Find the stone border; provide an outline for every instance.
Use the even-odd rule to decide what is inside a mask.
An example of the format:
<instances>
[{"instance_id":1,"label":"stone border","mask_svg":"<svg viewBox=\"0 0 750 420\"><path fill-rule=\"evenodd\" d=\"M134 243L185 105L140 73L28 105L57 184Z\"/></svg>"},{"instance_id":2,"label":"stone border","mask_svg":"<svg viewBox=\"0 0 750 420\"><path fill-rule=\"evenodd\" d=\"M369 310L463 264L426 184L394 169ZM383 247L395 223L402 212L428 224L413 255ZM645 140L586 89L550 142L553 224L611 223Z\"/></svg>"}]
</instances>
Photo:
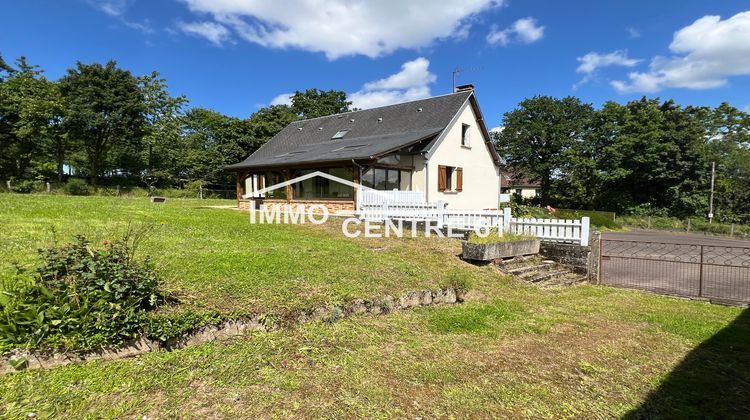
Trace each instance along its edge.
<instances>
[{"instance_id":1,"label":"stone border","mask_svg":"<svg viewBox=\"0 0 750 420\"><path fill-rule=\"evenodd\" d=\"M170 351L200 344L215 340L221 340L243 335L251 331L267 332L276 329L263 321L269 316L256 315L249 319L240 319L228 320L216 325L206 326L180 337L161 342L143 337L138 340L123 346L84 353L69 352L48 354L31 352L19 349L15 350L8 356L0 357L0 375L32 369L46 369L96 360L117 360L141 355L154 351ZM388 295L369 301L355 299L344 305L322 306L309 311L303 312L292 319L292 323L287 328L312 322L334 322L357 315L381 315L396 311L440 304L453 304L463 302L466 290L449 287L433 291L428 289L424 290L407 292L396 298Z\"/></svg>"}]
</instances>

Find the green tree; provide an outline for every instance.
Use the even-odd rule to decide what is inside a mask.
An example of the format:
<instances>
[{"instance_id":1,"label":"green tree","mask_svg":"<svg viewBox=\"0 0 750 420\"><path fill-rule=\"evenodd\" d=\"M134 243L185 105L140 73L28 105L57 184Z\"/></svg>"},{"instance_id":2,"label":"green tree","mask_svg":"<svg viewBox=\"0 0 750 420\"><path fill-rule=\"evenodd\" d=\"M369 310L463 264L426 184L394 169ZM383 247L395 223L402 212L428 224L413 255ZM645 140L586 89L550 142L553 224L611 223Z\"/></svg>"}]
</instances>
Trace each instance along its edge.
<instances>
[{"instance_id":1,"label":"green tree","mask_svg":"<svg viewBox=\"0 0 750 420\"><path fill-rule=\"evenodd\" d=\"M182 179L191 180L202 180L219 183L232 183L231 175L223 171L224 166L238 162L246 157L249 150L254 150L255 144L252 131L247 121L234 117L226 116L214 111L202 108L192 108L185 114L183 130L184 136L182 140L183 152L176 169L177 175Z\"/></svg>"},{"instance_id":2,"label":"green tree","mask_svg":"<svg viewBox=\"0 0 750 420\"><path fill-rule=\"evenodd\" d=\"M2 62L0 67L9 68L7 75L0 84L0 112L2 116L0 126L0 138L5 152L3 161L0 165L2 172L11 176L28 179L37 176L43 176L52 171L48 169L56 163L58 179L62 180L63 166L68 146L67 138L60 126L65 114L65 108L57 84L46 79L38 66L29 65L24 56L16 61L17 70L9 67Z\"/></svg>"},{"instance_id":3,"label":"green tree","mask_svg":"<svg viewBox=\"0 0 750 420\"><path fill-rule=\"evenodd\" d=\"M254 141L257 143L255 148L260 146L279 132L290 123L299 119L291 107L284 105L274 105L276 106L265 107L260 109L251 115L248 119L253 135ZM250 153L256 149L248 151Z\"/></svg>"},{"instance_id":4,"label":"green tree","mask_svg":"<svg viewBox=\"0 0 750 420\"><path fill-rule=\"evenodd\" d=\"M521 102L518 108L505 114L503 120L504 130L494 134L494 141L499 154L505 158L508 165L514 171L532 180L540 182L540 198L543 204L551 204L553 199L553 181L561 176L563 169L569 168L568 160L579 142L587 141L588 132L594 112L593 107L573 97L559 99L546 96L538 96Z\"/></svg>"},{"instance_id":5,"label":"green tree","mask_svg":"<svg viewBox=\"0 0 750 420\"><path fill-rule=\"evenodd\" d=\"M188 101L185 96L170 96L165 78L160 77L157 71L139 78L139 83L146 109L145 113L146 129L139 155L148 173L160 179L170 179L171 168L175 166L180 152L180 139L184 114L184 108ZM171 181L177 181L174 177Z\"/></svg>"},{"instance_id":6,"label":"green tree","mask_svg":"<svg viewBox=\"0 0 750 420\"><path fill-rule=\"evenodd\" d=\"M722 103L717 107L712 109L704 107L695 110L696 115L701 119L704 130L703 141L703 159L707 167L712 162L716 163L716 174L714 212L718 221L750 223L750 115L726 103Z\"/></svg>"},{"instance_id":7,"label":"green tree","mask_svg":"<svg viewBox=\"0 0 750 420\"><path fill-rule=\"evenodd\" d=\"M597 201L597 207L609 210L659 212L676 215L686 215L693 214L705 205L705 166L700 157L701 124L689 110L679 107L672 100L661 103L657 100L645 98L623 105L608 101L599 112L593 138L598 150L596 172L599 179L600 191Z\"/></svg>"},{"instance_id":8,"label":"green tree","mask_svg":"<svg viewBox=\"0 0 750 420\"><path fill-rule=\"evenodd\" d=\"M350 111L351 102L347 100L345 92L341 91L331 90L325 91L317 89L307 89L305 92L297 91L291 96L292 102L291 109L301 118L305 119L347 112Z\"/></svg>"},{"instance_id":9,"label":"green tree","mask_svg":"<svg viewBox=\"0 0 750 420\"><path fill-rule=\"evenodd\" d=\"M76 68L72 69L60 80L60 88L70 113L65 121L65 128L69 135L81 141L92 184L96 185L99 176L105 169L119 169L110 164L110 152L113 147L125 147L130 143L139 143L144 135L146 124L144 116L146 109L142 93L138 85L138 81L129 71L118 68L115 61L110 61L104 65L98 64L85 64L78 62Z\"/></svg>"}]
</instances>

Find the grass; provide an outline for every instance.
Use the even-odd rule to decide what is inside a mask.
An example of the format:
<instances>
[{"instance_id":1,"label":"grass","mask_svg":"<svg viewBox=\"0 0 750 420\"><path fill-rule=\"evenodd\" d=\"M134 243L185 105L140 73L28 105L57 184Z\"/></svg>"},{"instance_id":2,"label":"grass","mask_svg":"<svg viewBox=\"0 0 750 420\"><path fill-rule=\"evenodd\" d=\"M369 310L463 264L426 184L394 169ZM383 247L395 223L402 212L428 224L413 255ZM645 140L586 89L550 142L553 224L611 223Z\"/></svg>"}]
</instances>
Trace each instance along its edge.
<instances>
[{"instance_id":1,"label":"grass","mask_svg":"<svg viewBox=\"0 0 750 420\"><path fill-rule=\"evenodd\" d=\"M701 232L720 235L730 235L736 238L742 239L746 239L750 238L750 226L741 224L719 223L708 223L706 219L700 218L695 218L685 219L680 219L672 217L650 216L620 216L617 221L626 226L642 229L657 230Z\"/></svg>"},{"instance_id":2,"label":"grass","mask_svg":"<svg viewBox=\"0 0 750 420\"><path fill-rule=\"evenodd\" d=\"M468 242L476 244L502 243L509 242L516 242L536 239L536 236L525 234L518 234L510 232L506 232L501 235L498 234L497 230L491 230L487 236L481 236L474 232L469 235Z\"/></svg>"},{"instance_id":3,"label":"grass","mask_svg":"<svg viewBox=\"0 0 750 420\"><path fill-rule=\"evenodd\" d=\"M520 205L513 208L514 217L538 218L547 219L553 218L562 219L580 219L583 217L589 217L591 225L595 228L601 230L616 230L623 229L619 219L615 220L615 213L611 212L590 210L578 210L557 208L554 213L550 213L545 207L523 206Z\"/></svg>"},{"instance_id":4,"label":"grass","mask_svg":"<svg viewBox=\"0 0 750 420\"><path fill-rule=\"evenodd\" d=\"M433 272L424 268L440 264L441 254L432 251L445 247L447 243L437 238L412 238L386 245L380 240L356 240L344 238L338 228L291 225L250 225L247 214L230 210L204 207L208 205L233 205L231 200L169 200L163 205L150 204L147 199L2 194L0 241L3 257L0 263L0 279L8 279L14 274L16 264L30 268L36 264L35 250L56 240L67 241L75 234L81 233L97 241L118 237L129 223L148 223L157 228L143 243L140 252L152 256L169 289L177 291L182 301L181 309L202 310L217 310L222 313L275 311L282 313L355 298L365 298L423 288L436 288L450 281L450 271ZM445 261L439 265L447 268L462 266L460 262Z\"/></svg>"},{"instance_id":5,"label":"grass","mask_svg":"<svg viewBox=\"0 0 750 420\"><path fill-rule=\"evenodd\" d=\"M216 308L228 312L258 308L302 308L311 303L367 296L452 283L471 284L466 303L459 306L433 307L381 316L359 316L332 324L312 323L289 330L252 334L228 340L113 362L92 362L42 371L20 372L0 377L0 417L18 418L34 412L40 417L473 417L599 417L640 416L746 418L750 410L750 322L748 310L670 298L641 292L588 285L542 289L505 278L494 267L478 267L459 261L460 241L435 238L345 239L334 224L319 226L250 226L244 214L224 209L200 208L201 202L170 200L164 207L127 199L14 196L1 194L3 223L0 238L3 277L12 272L12 260L32 265L35 248L51 240L51 225L60 239L81 231L105 238L131 220L158 223L161 230L144 244L143 251L154 256L170 286L182 294L184 308Z\"/></svg>"}]
</instances>

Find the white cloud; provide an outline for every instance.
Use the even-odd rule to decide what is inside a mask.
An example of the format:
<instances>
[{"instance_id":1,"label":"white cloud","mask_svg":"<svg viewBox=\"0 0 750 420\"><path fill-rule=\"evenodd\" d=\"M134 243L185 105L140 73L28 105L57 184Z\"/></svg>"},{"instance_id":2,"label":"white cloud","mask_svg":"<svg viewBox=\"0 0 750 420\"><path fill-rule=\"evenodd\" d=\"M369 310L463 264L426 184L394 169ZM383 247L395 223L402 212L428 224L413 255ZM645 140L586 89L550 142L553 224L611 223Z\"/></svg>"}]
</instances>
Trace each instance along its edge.
<instances>
[{"instance_id":1,"label":"white cloud","mask_svg":"<svg viewBox=\"0 0 750 420\"><path fill-rule=\"evenodd\" d=\"M220 46L227 40L230 38L230 31L222 25L209 21L204 22L194 22L188 23L182 22L178 22L177 27L183 32L202 37L206 39L215 45Z\"/></svg>"},{"instance_id":2,"label":"white cloud","mask_svg":"<svg viewBox=\"0 0 750 420\"><path fill-rule=\"evenodd\" d=\"M641 32L637 29L633 27L627 27L626 30L628 33L629 37L635 39L635 38L639 38L642 36Z\"/></svg>"},{"instance_id":3,"label":"white cloud","mask_svg":"<svg viewBox=\"0 0 750 420\"><path fill-rule=\"evenodd\" d=\"M430 45L434 40L465 36L474 17L481 12L501 4L503 0L466 0L459 2L451 0L326 0L300 0L278 1L244 0L183 0L192 12L210 15L219 23L231 28L244 40L270 48L296 48L309 51L322 52L330 59L351 55L381 56L402 48L418 48Z\"/></svg>"},{"instance_id":4,"label":"white cloud","mask_svg":"<svg viewBox=\"0 0 750 420\"><path fill-rule=\"evenodd\" d=\"M579 65L575 72L584 74L584 76L580 81L573 85L573 91L592 80L596 75L597 70L604 67L617 66L632 67L644 60L629 58L626 50L618 50L610 53L604 54L593 52L588 53L582 57L577 58Z\"/></svg>"},{"instance_id":5,"label":"white cloud","mask_svg":"<svg viewBox=\"0 0 750 420\"><path fill-rule=\"evenodd\" d=\"M90 6L107 15L120 21L125 26L147 35L155 32L151 25L150 21L146 19L140 22L126 19L125 16L126 12L133 0L88 0L87 2Z\"/></svg>"},{"instance_id":6,"label":"white cloud","mask_svg":"<svg viewBox=\"0 0 750 420\"><path fill-rule=\"evenodd\" d=\"M501 133L504 129L505 127L501 125L500 126L494 127L490 129L489 130L490 133Z\"/></svg>"},{"instance_id":7,"label":"white cloud","mask_svg":"<svg viewBox=\"0 0 750 420\"><path fill-rule=\"evenodd\" d=\"M522 43L529 44L543 39L545 26L538 26L536 20L531 17L516 20L510 27L501 30L494 26L486 38L488 43L492 45L499 45L504 46L515 40Z\"/></svg>"},{"instance_id":8,"label":"white cloud","mask_svg":"<svg viewBox=\"0 0 750 420\"><path fill-rule=\"evenodd\" d=\"M372 108L397 103L425 98L431 96L430 85L436 81L436 76L429 71L429 62L424 56L414 60L404 63L399 72L385 78L364 84L362 89L349 95L348 98L353 102L353 106L362 109Z\"/></svg>"},{"instance_id":9,"label":"white cloud","mask_svg":"<svg viewBox=\"0 0 750 420\"><path fill-rule=\"evenodd\" d=\"M603 54L592 52L576 59L581 63L575 71L579 73L590 74L601 68L611 66L619 66L632 67L642 61L641 59L637 59L629 58L627 50L618 50L610 53Z\"/></svg>"},{"instance_id":10,"label":"white cloud","mask_svg":"<svg viewBox=\"0 0 750 420\"><path fill-rule=\"evenodd\" d=\"M110 16L117 17L123 15L129 6L130 0L88 0L88 4L100 11Z\"/></svg>"},{"instance_id":11,"label":"white cloud","mask_svg":"<svg viewBox=\"0 0 750 420\"><path fill-rule=\"evenodd\" d=\"M710 89L726 85L730 76L750 75L750 11L745 11L724 20L719 16L705 16L676 32L669 47L674 55L667 57L657 56L652 59L647 72L630 72L628 81L617 80L610 83L620 93L635 92L653 93L668 88Z\"/></svg>"},{"instance_id":12,"label":"white cloud","mask_svg":"<svg viewBox=\"0 0 750 420\"><path fill-rule=\"evenodd\" d=\"M278 105L291 105L292 103L291 97L295 94L293 93L282 93L273 98L270 103L271 106Z\"/></svg>"}]
</instances>

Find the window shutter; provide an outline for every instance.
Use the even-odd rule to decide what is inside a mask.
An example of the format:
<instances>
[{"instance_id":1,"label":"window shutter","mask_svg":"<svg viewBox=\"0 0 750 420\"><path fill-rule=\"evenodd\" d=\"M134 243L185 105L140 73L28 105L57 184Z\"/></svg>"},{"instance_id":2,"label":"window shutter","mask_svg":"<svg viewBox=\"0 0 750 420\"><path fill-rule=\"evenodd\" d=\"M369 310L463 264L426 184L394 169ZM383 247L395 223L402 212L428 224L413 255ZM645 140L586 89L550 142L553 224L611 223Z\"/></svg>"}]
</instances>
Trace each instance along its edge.
<instances>
[{"instance_id":1,"label":"window shutter","mask_svg":"<svg viewBox=\"0 0 750 420\"><path fill-rule=\"evenodd\" d=\"M438 191L441 192L445 191L446 189L447 172L445 166L440 165L439 167L438 165Z\"/></svg>"},{"instance_id":2,"label":"window shutter","mask_svg":"<svg viewBox=\"0 0 750 420\"><path fill-rule=\"evenodd\" d=\"M462 168L457 168L455 169L456 177L456 191L461 193L462 189L462 185L463 177L462 172L463 172Z\"/></svg>"}]
</instances>

